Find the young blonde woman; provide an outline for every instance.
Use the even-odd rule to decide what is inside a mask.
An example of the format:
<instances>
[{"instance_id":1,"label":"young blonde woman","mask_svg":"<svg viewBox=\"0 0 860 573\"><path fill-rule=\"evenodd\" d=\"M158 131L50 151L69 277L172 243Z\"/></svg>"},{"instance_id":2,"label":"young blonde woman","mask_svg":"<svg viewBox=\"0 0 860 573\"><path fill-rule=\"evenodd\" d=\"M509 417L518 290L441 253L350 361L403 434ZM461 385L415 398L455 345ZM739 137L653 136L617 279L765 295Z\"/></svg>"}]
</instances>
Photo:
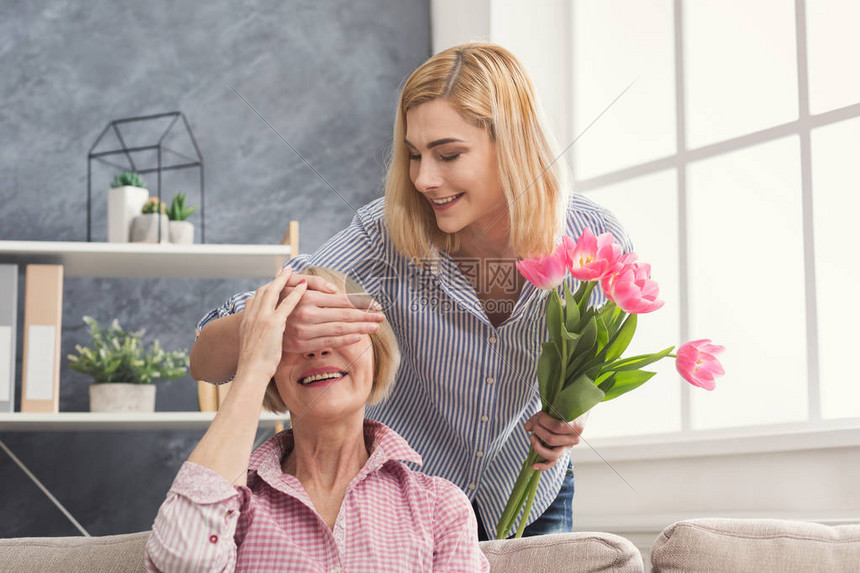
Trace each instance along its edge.
<instances>
[{"instance_id":1,"label":"young blonde woman","mask_svg":"<svg viewBox=\"0 0 860 573\"><path fill-rule=\"evenodd\" d=\"M346 272L382 306L378 308L333 292L323 281L308 279L308 291L296 309L284 337L284 351L302 351L351 343L387 317L397 335L404 359L391 399L368 410L368 416L396 429L425 459L421 470L456 483L474 503L481 539L494 531L530 443L547 461L535 467L545 470L524 535L571 531L572 525L573 470L568 454L584 428L584 419L565 425L541 412L542 404L536 388L536 367L542 344L547 338L544 315L548 294L531 286L514 270L515 259L550 253L563 235L578 237L586 226L596 234L610 231L628 252L632 248L626 234L612 214L586 198L568 193L561 180L560 159L540 121L534 89L523 67L510 52L492 43L468 43L438 53L417 69L404 84L395 118L393 143L384 196L359 209L350 226L333 237L313 255L302 255L289 261L298 274L307 265L329 266ZM191 355L192 376L219 383L232 377L236 367L238 325L244 301L251 293L236 295L202 319Z\"/></svg>"}]
</instances>

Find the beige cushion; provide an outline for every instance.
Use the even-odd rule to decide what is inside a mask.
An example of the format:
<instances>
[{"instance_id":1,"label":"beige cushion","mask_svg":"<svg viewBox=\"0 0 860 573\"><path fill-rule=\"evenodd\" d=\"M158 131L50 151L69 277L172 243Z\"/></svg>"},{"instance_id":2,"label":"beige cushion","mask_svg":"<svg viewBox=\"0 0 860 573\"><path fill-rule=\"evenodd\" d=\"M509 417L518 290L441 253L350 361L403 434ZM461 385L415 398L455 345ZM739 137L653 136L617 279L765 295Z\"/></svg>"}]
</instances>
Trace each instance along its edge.
<instances>
[{"instance_id":1,"label":"beige cushion","mask_svg":"<svg viewBox=\"0 0 860 573\"><path fill-rule=\"evenodd\" d=\"M605 533L569 533L502 541L488 541L480 544L490 563L493 573L536 571L541 573L607 571L639 573L643 571L641 556L631 542L622 537ZM95 573L129 573L145 572L143 554L149 531L130 534L88 538L82 537L33 538L0 539L0 572L47 571L62 573L79 573L83 571Z\"/></svg>"},{"instance_id":2,"label":"beige cushion","mask_svg":"<svg viewBox=\"0 0 860 573\"><path fill-rule=\"evenodd\" d=\"M522 572L526 571L545 573L608 571L623 573L635 573L644 571L641 554L631 542L625 538L608 533L576 532L540 536L509 540L481 542L481 549L487 557L493 573Z\"/></svg>"},{"instance_id":3,"label":"beige cushion","mask_svg":"<svg viewBox=\"0 0 860 573\"><path fill-rule=\"evenodd\" d=\"M146 572L144 561L144 548L149 535L149 531L136 533L97 537L55 537L0 539L0 572L47 571L54 573L131 573Z\"/></svg>"},{"instance_id":4,"label":"beige cushion","mask_svg":"<svg viewBox=\"0 0 860 573\"><path fill-rule=\"evenodd\" d=\"M651 550L652 573L727 571L760 573L767 571L792 572L857 572L860 568L860 525L828 526L807 522L767 519L737 519L710 518L682 521L667 527L657 539Z\"/></svg>"}]
</instances>

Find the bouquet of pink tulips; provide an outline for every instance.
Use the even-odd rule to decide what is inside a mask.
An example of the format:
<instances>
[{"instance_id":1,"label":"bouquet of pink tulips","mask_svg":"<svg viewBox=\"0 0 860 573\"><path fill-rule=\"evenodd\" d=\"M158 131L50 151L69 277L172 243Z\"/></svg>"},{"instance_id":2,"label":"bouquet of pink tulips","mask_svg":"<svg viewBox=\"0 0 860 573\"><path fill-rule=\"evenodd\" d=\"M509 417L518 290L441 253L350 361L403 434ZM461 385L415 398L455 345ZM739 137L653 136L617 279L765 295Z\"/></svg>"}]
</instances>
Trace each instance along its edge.
<instances>
[{"instance_id":1,"label":"bouquet of pink tulips","mask_svg":"<svg viewBox=\"0 0 860 573\"><path fill-rule=\"evenodd\" d=\"M608 233L595 237L588 228L577 242L566 236L552 255L517 262L517 268L524 277L538 288L552 289L545 314L550 340L543 345L537 368L539 390L546 414L569 423L599 403L616 398L642 385L656 374L641 369L666 357L675 357L677 370L689 383L713 391L715 377L725 373L715 355L725 349L706 340L687 342L674 355L671 347L652 354L622 357L635 333L638 314L653 312L663 306L657 283L650 279L650 265L638 262L635 253L622 254L621 246ZM527 522L542 472L532 467L543 459L531 447L496 530L497 540L509 536L518 515L522 513L516 536L520 537ZM599 281L608 301L598 310L589 305L590 295ZM565 285L563 301L556 289L569 272L582 283L574 294Z\"/></svg>"}]
</instances>

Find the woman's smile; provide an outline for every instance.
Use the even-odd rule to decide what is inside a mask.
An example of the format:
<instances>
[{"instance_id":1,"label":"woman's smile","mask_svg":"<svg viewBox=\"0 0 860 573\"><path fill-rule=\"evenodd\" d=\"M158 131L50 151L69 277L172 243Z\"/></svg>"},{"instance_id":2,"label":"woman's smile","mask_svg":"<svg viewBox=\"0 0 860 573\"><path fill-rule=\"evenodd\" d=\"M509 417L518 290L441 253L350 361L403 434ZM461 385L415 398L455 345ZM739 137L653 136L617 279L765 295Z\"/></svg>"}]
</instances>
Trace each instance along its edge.
<instances>
[{"instance_id":1,"label":"woman's smile","mask_svg":"<svg viewBox=\"0 0 860 573\"><path fill-rule=\"evenodd\" d=\"M465 193L461 193L449 196L438 199L429 199L434 209L438 211L443 211L448 209L452 206L459 201L459 199L465 195Z\"/></svg>"}]
</instances>

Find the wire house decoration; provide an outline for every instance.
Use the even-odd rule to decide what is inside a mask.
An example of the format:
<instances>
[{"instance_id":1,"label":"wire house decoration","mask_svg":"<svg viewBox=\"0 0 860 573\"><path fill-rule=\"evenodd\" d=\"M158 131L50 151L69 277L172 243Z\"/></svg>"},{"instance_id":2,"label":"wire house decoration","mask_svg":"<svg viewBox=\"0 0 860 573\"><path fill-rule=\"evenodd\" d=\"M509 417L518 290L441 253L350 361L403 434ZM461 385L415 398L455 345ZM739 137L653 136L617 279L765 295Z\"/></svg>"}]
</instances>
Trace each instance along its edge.
<instances>
[{"instance_id":1,"label":"wire house decoration","mask_svg":"<svg viewBox=\"0 0 860 573\"><path fill-rule=\"evenodd\" d=\"M163 172L197 168L199 174L200 220L201 242L205 244L205 206L204 161L187 119L180 111L121 119L111 121L92 145L88 154L87 217L87 241L92 242L92 215L93 209L92 194L93 160L122 171L129 171L144 175L150 173L157 173L156 195L163 205L162 188ZM164 143L170 139L176 139L178 144L189 143L194 150L177 151L172 144L170 148ZM112 148L96 151L110 133L115 135L116 142ZM130 130L136 130L139 141L126 143ZM158 241L167 230L162 230L159 220ZM121 156L118 163L113 156ZM181 127L175 127L181 121Z\"/></svg>"}]
</instances>

